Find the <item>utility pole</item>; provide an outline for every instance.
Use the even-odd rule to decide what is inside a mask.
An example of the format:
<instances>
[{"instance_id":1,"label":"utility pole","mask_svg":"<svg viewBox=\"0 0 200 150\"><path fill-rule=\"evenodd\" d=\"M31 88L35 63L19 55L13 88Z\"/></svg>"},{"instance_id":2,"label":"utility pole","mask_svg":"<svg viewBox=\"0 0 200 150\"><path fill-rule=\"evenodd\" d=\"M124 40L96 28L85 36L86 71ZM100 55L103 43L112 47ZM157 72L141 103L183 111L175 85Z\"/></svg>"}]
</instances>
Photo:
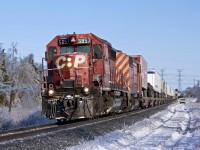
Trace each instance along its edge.
<instances>
[{"instance_id":1,"label":"utility pole","mask_svg":"<svg viewBox=\"0 0 200 150\"><path fill-rule=\"evenodd\" d=\"M182 77L181 73L183 69L177 69L178 73L178 88L180 92L182 90L181 81L182 81L181 78Z\"/></svg>"},{"instance_id":2,"label":"utility pole","mask_svg":"<svg viewBox=\"0 0 200 150\"><path fill-rule=\"evenodd\" d=\"M199 90L200 87L200 80L197 80L197 86Z\"/></svg>"},{"instance_id":3,"label":"utility pole","mask_svg":"<svg viewBox=\"0 0 200 150\"><path fill-rule=\"evenodd\" d=\"M197 85L196 96L200 97L198 96L200 96L199 92L200 94L200 80L197 80Z\"/></svg>"},{"instance_id":4,"label":"utility pole","mask_svg":"<svg viewBox=\"0 0 200 150\"><path fill-rule=\"evenodd\" d=\"M161 69L161 77L163 81L164 79L164 73L165 69Z\"/></svg>"},{"instance_id":5,"label":"utility pole","mask_svg":"<svg viewBox=\"0 0 200 150\"><path fill-rule=\"evenodd\" d=\"M196 79L194 79L194 86L195 88L196 80Z\"/></svg>"}]
</instances>

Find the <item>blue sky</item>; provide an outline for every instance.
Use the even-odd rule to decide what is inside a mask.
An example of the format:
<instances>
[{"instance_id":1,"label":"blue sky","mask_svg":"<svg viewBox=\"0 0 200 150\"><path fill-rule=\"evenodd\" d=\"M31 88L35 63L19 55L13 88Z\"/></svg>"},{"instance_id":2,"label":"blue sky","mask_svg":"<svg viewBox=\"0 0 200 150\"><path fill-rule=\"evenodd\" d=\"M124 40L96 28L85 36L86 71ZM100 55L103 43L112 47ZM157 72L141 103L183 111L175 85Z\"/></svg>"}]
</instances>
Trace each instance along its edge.
<instances>
[{"instance_id":1,"label":"blue sky","mask_svg":"<svg viewBox=\"0 0 200 150\"><path fill-rule=\"evenodd\" d=\"M182 89L188 86L193 86L194 82L194 78L200 81L200 1L196 0L81 0L77 1L71 0L61 0L57 1L49 0L25 0L13 1L9 0L0 2L0 41L6 49L13 42L18 42L19 55L23 56L34 52L36 61L40 62L42 57L44 57L45 47L50 40L57 35L71 33L93 33L100 37L109 41L114 47L132 55L139 54L143 55L149 63L149 67L159 69L165 69L164 77L172 87L177 88L178 84L177 79L178 74L177 69L183 69L182 76Z\"/></svg>"}]
</instances>

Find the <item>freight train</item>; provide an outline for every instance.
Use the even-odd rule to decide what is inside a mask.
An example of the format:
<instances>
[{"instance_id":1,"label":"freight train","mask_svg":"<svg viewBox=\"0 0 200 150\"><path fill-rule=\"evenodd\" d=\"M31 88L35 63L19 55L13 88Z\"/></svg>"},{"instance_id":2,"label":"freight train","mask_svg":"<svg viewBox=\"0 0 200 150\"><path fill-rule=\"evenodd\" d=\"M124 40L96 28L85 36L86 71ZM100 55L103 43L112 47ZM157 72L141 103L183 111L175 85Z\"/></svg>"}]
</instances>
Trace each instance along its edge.
<instances>
[{"instance_id":1,"label":"freight train","mask_svg":"<svg viewBox=\"0 0 200 150\"><path fill-rule=\"evenodd\" d=\"M174 99L174 91L169 87L165 81L161 79L155 69L148 70L148 64L142 55L128 55L121 50L114 49L109 42L91 33L87 34L80 34L72 33L74 34L60 35L55 37L47 44L46 48L45 57L42 62L43 70L42 74L43 78L42 91L42 109L47 118L61 120L68 120L80 118L91 118L105 114L124 112L146 107L164 104Z\"/></svg>"}]
</instances>

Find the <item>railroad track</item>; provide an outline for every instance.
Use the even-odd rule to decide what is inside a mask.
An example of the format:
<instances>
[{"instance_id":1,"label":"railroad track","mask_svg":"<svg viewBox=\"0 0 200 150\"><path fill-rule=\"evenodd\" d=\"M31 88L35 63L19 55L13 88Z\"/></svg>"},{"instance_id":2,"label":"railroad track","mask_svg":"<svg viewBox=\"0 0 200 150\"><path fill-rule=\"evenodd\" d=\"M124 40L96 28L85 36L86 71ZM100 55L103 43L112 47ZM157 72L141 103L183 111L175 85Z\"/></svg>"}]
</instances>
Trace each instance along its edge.
<instances>
[{"instance_id":1,"label":"railroad track","mask_svg":"<svg viewBox=\"0 0 200 150\"><path fill-rule=\"evenodd\" d=\"M127 117L133 115L141 114L148 111L168 106L171 103L163 105L162 105L154 107L151 107L147 109L143 109L135 111L133 111L125 113L118 114L118 115L102 117L97 119L88 120L84 119L76 120L74 121L61 124L57 124L57 123L43 125L17 129L4 131L0 131L0 143L6 143L12 141L19 140L25 138L32 138L36 136L39 136L43 134L46 134L62 130L67 130L74 129L82 127L91 125L96 124L102 123Z\"/></svg>"},{"instance_id":2,"label":"railroad track","mask_svg":"<svg viewBox=\"0 0 200 150\"><path fill-rule=\"evenodd\" d=\"M4 142L9 140L20 139L18 138L23 138L29 135L34 135L40 133L42 132L40 131L48 130L48 129L57 127L58 125L54 123L55 124L48 124L37 126L30 127L24 128L22 128L11 130L0 131L0 142Z\"/></svg>"}]
</instances>

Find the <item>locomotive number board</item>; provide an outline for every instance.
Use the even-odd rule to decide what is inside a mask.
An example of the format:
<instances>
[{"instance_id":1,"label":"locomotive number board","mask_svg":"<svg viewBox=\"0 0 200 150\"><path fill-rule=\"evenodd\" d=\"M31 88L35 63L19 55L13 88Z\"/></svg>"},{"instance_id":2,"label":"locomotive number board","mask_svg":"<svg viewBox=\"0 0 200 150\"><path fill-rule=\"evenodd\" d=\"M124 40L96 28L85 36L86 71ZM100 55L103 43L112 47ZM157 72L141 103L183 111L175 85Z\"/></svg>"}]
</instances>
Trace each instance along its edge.
<instances>
[{"instance_id":1,"label":"locomotive number board","mask_svg":"<svg viewBox=\"0 0 200 150\"><path fill-rule=\"evenodd\" d=\"M61 46L66 46L71 43L74 43L70 40L72 40L72 38L67 38L69 39L59 39L58 41L58 45ZM89 38L78 38L76 42L78 44L87 44L91 43L91 39Z\"/></svg>"},{"instance_id":2,"label":"locomotive number board","mask_svg":"<svg viewBox=\"0 0 200 150\"><path fill-rule=\"evenodd\" d=\"M78 38L77 40L77 44L87 44L91 43L91 39L89 38Z\"/></svg>"},{"instance_id":3,"label":"locomotive number board","mask_svg":"<svg viewBox=\"0 0 200 150\"><path fill-rule=\"evenodd\" d=\"M67 39L59 39L58 41L58 45L61 46L67 46L71 41L71 39L69 38Z\"/></svg>"}]
</instances>

